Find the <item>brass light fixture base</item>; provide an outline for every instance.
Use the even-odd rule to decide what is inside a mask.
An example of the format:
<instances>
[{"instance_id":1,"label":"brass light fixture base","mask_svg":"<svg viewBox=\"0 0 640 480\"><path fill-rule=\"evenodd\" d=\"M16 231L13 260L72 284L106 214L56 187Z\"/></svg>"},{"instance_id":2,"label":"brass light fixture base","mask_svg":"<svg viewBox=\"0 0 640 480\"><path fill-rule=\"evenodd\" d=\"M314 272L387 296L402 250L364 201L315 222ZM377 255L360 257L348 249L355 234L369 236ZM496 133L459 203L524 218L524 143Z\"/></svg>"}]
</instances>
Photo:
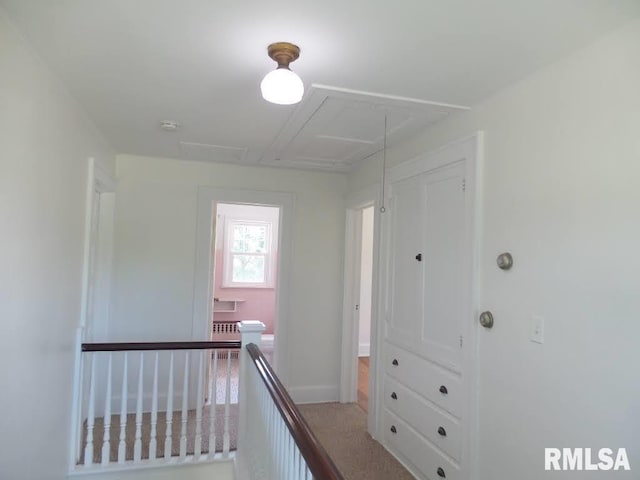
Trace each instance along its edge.
<instances>
[{"instance_id":1,"label":"brass light fixture base","mask_svg":"<svg viewBox=\"0 0 640 480\"><path fill-rule=\"evenodd\" d=\"M288 68L289 63L295 61L300 56L300 48L297 46L288 42L277 42L268 46L268 55L278 64L278 68Z\"/></svg>"}]
</instances>

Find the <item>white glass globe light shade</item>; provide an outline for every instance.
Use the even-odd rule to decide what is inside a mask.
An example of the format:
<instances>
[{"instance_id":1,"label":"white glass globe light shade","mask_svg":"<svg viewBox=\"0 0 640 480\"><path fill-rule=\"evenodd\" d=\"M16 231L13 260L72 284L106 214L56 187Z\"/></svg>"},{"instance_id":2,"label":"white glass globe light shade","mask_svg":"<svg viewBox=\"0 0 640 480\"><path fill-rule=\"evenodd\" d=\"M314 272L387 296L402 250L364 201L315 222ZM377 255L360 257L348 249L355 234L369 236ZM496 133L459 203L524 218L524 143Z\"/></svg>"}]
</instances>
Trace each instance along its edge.
<instances>
[{"instance_id":1,"label":"white glass globe light shade","mask_svg":"<svg viewBox=\"0 0 640 480\"><path fill-rule=\"evenodd\" d=\"M289 105L297 103L301 101L304 91L304 86L302 81L298 75L287 68L282 67L268 73L261 82L261 91L264 99L272 103L283 105Z\"/></svg>"}]
</instances>

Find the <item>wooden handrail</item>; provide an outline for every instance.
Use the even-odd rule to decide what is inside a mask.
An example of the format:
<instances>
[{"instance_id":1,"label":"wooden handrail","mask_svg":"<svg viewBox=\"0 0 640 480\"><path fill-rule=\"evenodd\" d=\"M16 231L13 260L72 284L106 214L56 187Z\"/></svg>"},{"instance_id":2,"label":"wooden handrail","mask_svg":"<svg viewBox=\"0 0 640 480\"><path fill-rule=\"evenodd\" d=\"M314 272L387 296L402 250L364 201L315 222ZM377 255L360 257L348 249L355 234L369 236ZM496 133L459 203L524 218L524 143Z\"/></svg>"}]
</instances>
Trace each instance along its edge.
<instances>
[{"instance_id":1,"label":"wooden handrail","mask_svg":"<svg viewBox=\"0 0 640 480\"><path fill-rule=\"evenodd\" d=\"M151 351L174 350L191 350L214 349L239 349L243 346L240 341L186 341L184 342L133 342L99 343L83 343L81 347L82 352L103 352L126 351Z\"/></svg>"},{"instance_id":2,"label":"wooden handrail","mask_svg":"<svg viewBox=\"0 0 640 480\"><path fill-rule=\"evenodd\" d=\"M291 434L314 478L320 480L343 480L342 476L333 462L310 429L307 423L286 390L256 344L249 343L246 348L262 379Z\"/></svg>"}]
</instances>

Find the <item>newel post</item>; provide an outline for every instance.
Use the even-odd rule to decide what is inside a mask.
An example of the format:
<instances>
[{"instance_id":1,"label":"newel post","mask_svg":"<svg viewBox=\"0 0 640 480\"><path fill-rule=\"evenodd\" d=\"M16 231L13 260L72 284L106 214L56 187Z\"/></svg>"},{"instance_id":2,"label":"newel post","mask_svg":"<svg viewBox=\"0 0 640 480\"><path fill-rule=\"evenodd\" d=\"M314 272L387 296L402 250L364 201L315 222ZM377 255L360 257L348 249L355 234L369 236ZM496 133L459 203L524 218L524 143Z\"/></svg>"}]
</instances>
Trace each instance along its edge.
<instances>
[{"instance_id":1,"label":"newel post","mask_svg":"<svg viewBox=\"0 0 640 480\"><path fill-rule=\"evenodd\" d=\"M250 364L251 360L246 350L246 345L253 343L260 347L262 334L266 328L265 324L257 320L244 320L239 323L238 329L241 334L241 340L242 346L239 357L239 379L238 402L239 409L238 428L238 440L236 461L236 466L237 472L242 474L236 478L249 478L242 475L247 467L245 460L247 457L247 432L249 427L248 422L248 410L247 406L250 399L246 398L247 386L251 366Z\"/></svg>"}]
</instances>

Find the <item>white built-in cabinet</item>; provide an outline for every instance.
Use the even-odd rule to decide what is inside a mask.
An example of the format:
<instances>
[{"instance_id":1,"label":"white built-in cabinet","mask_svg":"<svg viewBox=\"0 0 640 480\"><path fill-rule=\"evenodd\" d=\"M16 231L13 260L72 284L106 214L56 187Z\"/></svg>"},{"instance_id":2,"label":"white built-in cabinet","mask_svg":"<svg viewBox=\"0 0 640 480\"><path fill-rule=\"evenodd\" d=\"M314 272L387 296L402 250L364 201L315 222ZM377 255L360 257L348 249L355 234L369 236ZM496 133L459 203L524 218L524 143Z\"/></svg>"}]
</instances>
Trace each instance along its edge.
<instances>
[{"instance_id":1,"label":"white built-in cabinet","mask_svg":"<svg viewBox=\"0 0 640 480\"><path fill-rule=\"evenodd\" d=\"M473 357L475 349L475 331L473 297L475 162L478 138L474 138L389 171L387 211L383 217L384 326L381 341L380 371L383 401L378 424L383 430L382 441L414 474L423 479L470 479L474 401L473 378Z\"/></svg>"}]
</instances>

